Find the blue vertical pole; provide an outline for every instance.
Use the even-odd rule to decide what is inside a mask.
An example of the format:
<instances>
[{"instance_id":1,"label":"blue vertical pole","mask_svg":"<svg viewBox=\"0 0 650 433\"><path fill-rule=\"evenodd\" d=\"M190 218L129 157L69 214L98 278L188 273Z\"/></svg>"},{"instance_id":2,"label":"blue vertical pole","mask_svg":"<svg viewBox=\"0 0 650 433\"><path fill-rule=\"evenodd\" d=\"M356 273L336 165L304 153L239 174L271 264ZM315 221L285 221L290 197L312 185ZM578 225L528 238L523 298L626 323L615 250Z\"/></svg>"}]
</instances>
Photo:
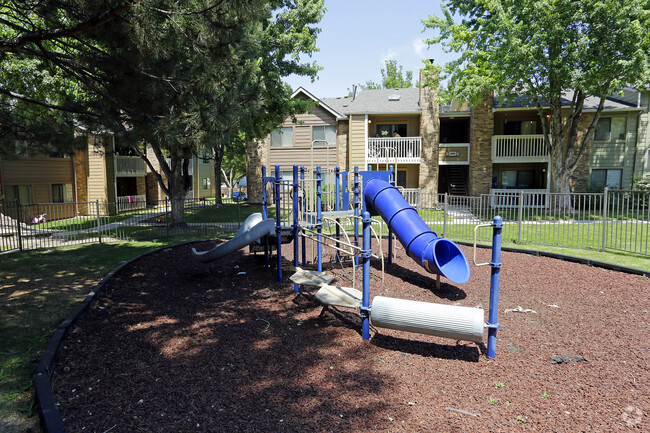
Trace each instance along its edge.
<instances>
[{"instance_id":1,"label":"blue vertical pole","mask_svg":"<svg viewBox=\"0 0 650 433\"><path fill-rule=\"evenodd\" d=\"M339 211L341 206L340 205L340 170L339 166L335 166L335 211ZM340 218L337 218L336 231L336 240L337 238L336 247L339 248L340 244L338 241L340 237L340 228L338 222L340 222ZM336 253L336 262L340 263L341 259L339 250L337 248Z\"/></svg>"},{"instance_id":2,"label":"blue vertical pole","mask_svg":"<svg viewBox=\"0 0 650 433\"><path fill-rule=\"evenodd\" d=\"M497 335L497 331L500 327L497 320L498 312L499 282L501 263L500 261L501 251L502 229L503 225L502 217L495 216L493 222L493 235L492 258L490 264L491 270L490 302L487 326L488 328L488 345L487 356L490 358L495 358Z\"/></svg>"},{"instance_id":3,"label":"blue vertical pole","mask_svg":"<svg viewBox=\"0 0 650 433\"><path fill-rule=\"evenodd\" d=\"M264 220L268 218L268 213L267 209L268 203L268 199L266 189L266 166L262 166L262 216ZM265 236L264 240L265 254L265 272L270 272L269 254L268 237L269 236Z\"/></svg>"},{"instance_id":4,"label":"blue vertical pole","mask_svg":"<svg viewBox=\"0 0 650 433\"><path fill-rule=\"evenodd\" d=\"M358 246L359 232L359 221L357 217L361 216L360 215L360 208L359 206L360 202L360 198L359 173L358 166L354 166L354 216L355 214L354 223L354 242L355 246ZM358 266L358 255L355 255L355 266Z\"/></svg>"},{"instance_id":5,"label":"blue vertical pole","mask_svg":"<svg viewBox=\"0 0 650 433\"><path fill-rule=\"evenodd\" d=\"M371 236L371 232L370 228L371 220L369 212L365 211L363 213L363 247L361 251L362 263L362 304L360 308L360 312L362 320L362 337L365 341L369 340L369 325L370 307L369 300L370 296L369 291L369 275L371 251L370 242Z\"/></svg>"},{"instance_id":6,"label":"blue vertical pole","mask_svg":"<svg viewBox=\"0 0 650 433\"><path fill-rule=\"evenodd\" d=\"M299 223L298 218L298 203L299 205L298 196L298 166L294 164L293 169L293 209L293 231L294 259L294 267L299 267L299 232L298 227ZM294 293L299 293L299 285L296 283L294 283Z\"/></svg>"},{"instance_id":7,"label":"blue vertical pole","mask_svg":"<svg viewBox=\"0 0 650 433\"><path fill-rule=\"evenodd\" d=\"M281 244L281 234L282 230L281 223L281 206L280 185L281 181L280 170L279 165L275 164L275 173L274 186L276 206L276 244L277 266L278 266L277 275L278 281L282 282L282 267Z\"/></svg>"},{"instance_id":8,"label":"blue vertical pole","mask_svg":"<svg viewBox=\"0 0 650 433\"><path fill-rule=\"evenodd\" d=\"M388 229L388 263L389 265L393 263L393 233L391 228L389 224ZM389 169L390 172L389 177L389 183L394 186L396 185L393 166L391 165Z\"/></svg>"},{"instance_id":9,"label":"blue vertical pole","mask_svg":"<svg viewBox=\"0 0 650 433\"><path fill-rule=\"evenodd\" d=\"M308 218L306 212L306 206L307 196L305 186L305 181L304 166L300 166L300 177L301 187L303 192L302 199L302 214L306 222L308 222ZM302 267L306 266L306 237L302 235Z\"/></svg>"},{"instance_id":10,"label":"blue vertical pole","mask_svg":"<svg viewBox=\"0 0 650 433\"><path fill-rule=\"evenodd\" d=\"M322 202L321 193L321 170L320 166L316 166L316 210L317 218L316 222L317 230L317 271L320 272L322 271L322 246L321 242L322 224L321 206Z\"/></svg>"}]
</instances>

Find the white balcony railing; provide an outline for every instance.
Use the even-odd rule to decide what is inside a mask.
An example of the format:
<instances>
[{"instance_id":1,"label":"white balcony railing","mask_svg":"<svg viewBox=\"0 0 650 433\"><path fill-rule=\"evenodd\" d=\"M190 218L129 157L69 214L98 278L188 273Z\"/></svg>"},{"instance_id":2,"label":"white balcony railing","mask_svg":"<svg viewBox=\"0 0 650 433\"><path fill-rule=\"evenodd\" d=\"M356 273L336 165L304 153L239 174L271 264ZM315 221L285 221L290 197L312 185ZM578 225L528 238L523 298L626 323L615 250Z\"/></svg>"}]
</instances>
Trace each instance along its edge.
<instances>
[{"instance_id":1,"label":"white balcony railing","mask_svg":"<svg viewBox=\"0 0 650 433\"><path fill-rule=\"evenodd\" d=\"M490 188L490 207L495 208L517 208L521 199L523 207L530 208L544 208L548 207L549 197L548 199L549 189L500 189Z\"/></svg>"},{"instance_id":2,"label":"white balcony railing","mask_svg":"<svg viewBox=\"0 0 650 433\"><path fill-rule=\"evenodd\" d=\"M119 154L116 158L116 176L145 176L145 166L144 162L140 157L124 156L119 156Z\"/></svg>"},{"instance_id":3,"label":"white balcony railing","mask_svg":"<svg viewBox=\"0 0 650 433\"><path fill-rule=\"evenodd\" d=\"M117 211L120 212L131 210L140 209L146 208L146 195L132 195L128 196L117 196Z\"/></svg>"},{"instance_id":4,"label":"white balcony railing","mask_svg":"<svg viewBox=\"0 0 650 433\"><path fill-rule=\"evenodd\" d=\"M496 135L492 136L492 163L518 162L549 162L549 154L544 143L544 137L541 133L534 135Z\"/></svg>"},{"instance_id":5,"label":"white balcony railing","mask_svg":"<svg viewBox=\"0 0 650 433\"><path fill-rule=\"evenodd\" d=\"M391 137L389 138L368 138L368 148L366 158L368 164L377 163L412 163L416 164L420 163L421 155L421 137Z\"/></svg>"}]
</instances>

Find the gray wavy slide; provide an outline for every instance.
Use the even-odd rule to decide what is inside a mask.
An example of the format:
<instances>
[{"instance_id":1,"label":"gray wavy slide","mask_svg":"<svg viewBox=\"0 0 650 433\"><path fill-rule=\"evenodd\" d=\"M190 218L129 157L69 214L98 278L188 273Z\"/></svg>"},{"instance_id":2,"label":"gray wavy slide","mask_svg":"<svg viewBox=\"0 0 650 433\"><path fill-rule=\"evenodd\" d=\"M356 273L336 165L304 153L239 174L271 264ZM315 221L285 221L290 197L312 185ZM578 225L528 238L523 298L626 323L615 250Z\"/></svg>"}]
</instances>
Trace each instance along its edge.
<instances>
[{"instance_id":1,"label":"gray wavy slide","mask_svg":"<svg viewBox=\"0 0 650 433\"><path fill-rule=\"evenodd\" d=\"M263 237L274 233L275 225L275 221L271 218L263 219L262 213L253 213L247 218L233 238L226 242L220 244L209 250L200 252L193 248L192 251L196 259L201 262L209 262L221 258L257 241Z\"/></svg>"}]
</instances>

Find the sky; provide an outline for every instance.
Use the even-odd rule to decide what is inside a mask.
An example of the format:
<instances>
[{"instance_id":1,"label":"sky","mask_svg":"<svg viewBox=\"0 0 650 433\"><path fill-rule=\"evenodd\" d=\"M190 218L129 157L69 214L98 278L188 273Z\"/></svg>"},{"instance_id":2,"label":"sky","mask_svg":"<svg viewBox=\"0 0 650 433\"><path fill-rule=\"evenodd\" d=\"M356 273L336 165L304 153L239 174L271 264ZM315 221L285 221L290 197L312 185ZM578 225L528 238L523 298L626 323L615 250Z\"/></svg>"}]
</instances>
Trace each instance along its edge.
<instances>
[{"instance_id":1,"label":"sky","mask_svg":"<svg viewBox=\"0 0 650 433\"><path fill-rule=\"evenodd\" d=\"M434 59L436 64L443 64L453 58L436 46L428 47L422 40L433 36L431 29L422 34L424 27L421 20L433 15L441 16L440 1L430 0L325 0L326 12L318 27L322 28L317 39L317 47L321 50L313 54L311 61L315 60L323 69L319 72L318 79L312 83L308 77L289 76L285 80L294 90L301 86L319 98L329 97L346 96L354 84L363 84L367 81L381 82L381 70L386 60L394 60L403 67L403 71L413 71L413 77L418 78L423 59Z\"/></svg>"}]
</instances>

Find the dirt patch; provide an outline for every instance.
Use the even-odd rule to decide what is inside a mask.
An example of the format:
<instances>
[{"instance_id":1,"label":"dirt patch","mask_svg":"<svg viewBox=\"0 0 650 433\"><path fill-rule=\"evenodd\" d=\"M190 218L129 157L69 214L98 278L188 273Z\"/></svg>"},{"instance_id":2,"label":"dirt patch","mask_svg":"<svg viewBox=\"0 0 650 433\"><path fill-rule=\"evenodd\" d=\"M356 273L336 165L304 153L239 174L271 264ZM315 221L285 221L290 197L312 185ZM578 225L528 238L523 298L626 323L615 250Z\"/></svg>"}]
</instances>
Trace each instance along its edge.
<instances>
[{"instance_id":1,"label":"dirt patch","mask_svg":"<svg viewBox=\"0 0 650 433\"><path fill-rule=\"evenodd\" d=\"M295 296L288 278L292 270L292 247L288 244L283 265L285 281L277 283L274 272L264 273L264 255L250 255L246 249L207 265L194 261L189 246L171 248L135 261L117 273L97 303L68 338L52 383L66 427L72 432L201 431L395 431L508 432L513 430L566 432L647 431L650 427L649 359L650 279L542 257L503 252L502 261L497 359L488 359L483 345L371 327L371 342L361 341L359 316L353 311L330 309L324 312L309 294ZM380 263L373 261L370 298L379 295L489 309L489 267L473 268L470 282L458 286L445 283L436 291L434 276L427 274L401 251L381 282ZM336 276L335 284L351 286L352 267L329 264L325 268ZM490 252L485 249L478 261L488 261ZM470 248L461 247L469 258Z\"/></svg>"}]
</instances>

